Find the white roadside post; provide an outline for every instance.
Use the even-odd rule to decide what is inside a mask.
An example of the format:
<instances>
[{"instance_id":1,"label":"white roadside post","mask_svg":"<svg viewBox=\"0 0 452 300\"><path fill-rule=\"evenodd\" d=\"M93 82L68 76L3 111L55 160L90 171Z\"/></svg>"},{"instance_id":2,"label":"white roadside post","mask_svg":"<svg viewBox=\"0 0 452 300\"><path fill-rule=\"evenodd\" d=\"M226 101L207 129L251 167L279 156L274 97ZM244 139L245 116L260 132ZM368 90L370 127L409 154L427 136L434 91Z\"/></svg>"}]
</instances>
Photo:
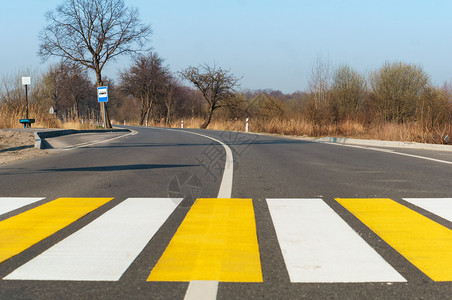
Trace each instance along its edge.
<instances>
[{"instance_id":1,"label":"white roadside post","mask_svg":"<svg viewBox=\"0 0 452 300\"><path fill-rule=\"evenodd\" d=\"M246 125L245 132L248 132L249 130L249 118L246 118Z\"/></svg>"},{"instance_id":2,"label":"white roadside post","mask_svg":"<svg viewBox=\"0 0 452 300\"><path fill-rule=\"evenodd\" d=\"M146 127L148 127L148 120L146 120Z\"/></svg>"},{"instance_id":3,"label":"white roadside post","mask_svg":"<svg viewBox=\"0 0 452 300\"><path fill-rule=\"evenodd\" d=\"M181 124L181 128L184 128L184 121L182 119Z\"/></svg>"},{"instance_id":4,"label":"white roadside post","mask_svg":"<svg viewBox=\"0 0 452 300\"><path fill-rule=\"evenodd\" d=\"M105 103L108 102L108 90L107 86L102 86L97 88L98 92L98 102L101 103L102 103L103 115L103 124L105 130L106 128L106 116Z\"/></svg>"}]
</instances>

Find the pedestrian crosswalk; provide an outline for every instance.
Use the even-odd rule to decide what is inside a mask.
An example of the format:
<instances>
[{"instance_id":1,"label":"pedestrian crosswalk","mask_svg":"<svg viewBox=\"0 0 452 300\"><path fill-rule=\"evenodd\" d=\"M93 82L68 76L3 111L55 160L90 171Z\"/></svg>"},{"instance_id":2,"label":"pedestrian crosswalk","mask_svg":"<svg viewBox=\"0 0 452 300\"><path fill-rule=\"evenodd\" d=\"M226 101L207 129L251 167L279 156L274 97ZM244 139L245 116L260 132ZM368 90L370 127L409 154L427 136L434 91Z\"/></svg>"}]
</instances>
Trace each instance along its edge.
<instances>
[{"instance_id":1,"label":"pedestrian crosswalk","mask_svg":"<svg viewBox=\"0 0 452 300\"><path fill-rule=\"evenodd\" d=\"M20 198L16 197L18 198L0 198L0 216L7 213L33 203L45 199L43 198Z\"/></svg>"},{"instance_id":2,"label":"pedestrian crosswalk","mask_svg":"<svg viewBox=\"0 0 452 300\"><path fill-rule=\"evenodd\" d=\"M3 279L37 280L114 281L118 280L177 206L182 199L172 199L173 201L166 199L129 198L121 203L78 231L68 237L8 275Z\"/></svg>"},{"instance_id":3,"label":"pedestrian crosswalk","mask_svg":"<svg viewBox=\"0 0 452 300\"><path fill-rule=\"evenodd\" d=\"M343 220L321 199L267 199L268 205L275 228L279 244L281 248L291 282L402 282L406 280L394 269Z\"/></svg>"},{"instance_id":4,"label":"pedestrian crosswalk","mask_svg":"<svg viewBox=\"0 0 452 300\"><path fill-rule=\"evenodd\" d=\"M181 281L204 280L230 282L263 282L262 277L259 250L254 218L252 199L198 199L194 204L184 220L159 261L149 276L148 281Z\"/></svg>"},{"instance_id":5,"label":"pedestrian crosswalk","mask_svg":"<svg viewBox=\"0 0 452 300\"><path fill-rule=\"evenodd\" d=\"M291 283L409 282L393 264L389 263L370 245L357 232L349 223L321 198L275 199L266 199L268 210L285 266L274 267L286 268ZM178 207L183 199L153 198L128 198L106 211L89 223L17 268L1 279L10 280L119 281L124 274ZM264 252L259 243L257 226L252 199L220 199L212 198L196 200L172 237L166 249L142 281L189 281L204 280L226 282L263 282L264 275L261 261ZM336 198L336 202L418 269L434 281L452 281L452 230L409 207L416 206L447 221L452 221L452 198L405 198L399 202L389 199L351 198ZM0 198L0 216L19 209L24 211L0 220L0 264L20 253L111 201L114 198L58 198L27 210L26 206L46 198Z\"/></svg>"},{"instance_id":6,"label":"pedestrian crosswalk","mask_svg":"<svg viewBox=\"0 0 452 300\"><path fill-rule=\"evenodd\" d=\"M352 213L372 230L429 277L435 281L452 281L452 230L443 226L424 216L390 199L337 199L337 201Z\"/></svg>"},{"instance_id":7,"label":"pedestrian crosswalk","mask_svg":"<svg viewBox=\"0 0 452 300\"><path fill-rule=\"evenodd\" d=\"M23 251L47 237L53 234L109 201L113 198L61 198L57 199L0 222L0 263Z\"/></svg>"}]
</instances>

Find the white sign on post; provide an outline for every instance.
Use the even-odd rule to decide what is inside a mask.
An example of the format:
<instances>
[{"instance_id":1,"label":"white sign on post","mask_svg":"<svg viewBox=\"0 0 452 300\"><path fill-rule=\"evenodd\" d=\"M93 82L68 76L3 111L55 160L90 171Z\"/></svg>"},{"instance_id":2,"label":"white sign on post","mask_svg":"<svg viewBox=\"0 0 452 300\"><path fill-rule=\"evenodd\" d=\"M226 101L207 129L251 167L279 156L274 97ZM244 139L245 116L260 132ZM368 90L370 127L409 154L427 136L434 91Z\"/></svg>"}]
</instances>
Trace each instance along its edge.
<instances>
[{"instance_id":1,"label":"white sign on post","mask_svg":"<svg viewBox=\"0 0 452 300\"><path fill-rule=\"evenodd\" d=\"M22 85L30 85L31 83L31 77L22 77Z\"/></svg>"},{"instance_id":2,"label":"white sign on post","mask_svg":"<svg viewBox=\"0 0 452 300\"><path fill-rule=\"evenodd\" d=\"M99 87L97 88L98 92L98 102L108 102L108 91L106 86L102 86L104 87Z\"/></svg>"}]
</instances>

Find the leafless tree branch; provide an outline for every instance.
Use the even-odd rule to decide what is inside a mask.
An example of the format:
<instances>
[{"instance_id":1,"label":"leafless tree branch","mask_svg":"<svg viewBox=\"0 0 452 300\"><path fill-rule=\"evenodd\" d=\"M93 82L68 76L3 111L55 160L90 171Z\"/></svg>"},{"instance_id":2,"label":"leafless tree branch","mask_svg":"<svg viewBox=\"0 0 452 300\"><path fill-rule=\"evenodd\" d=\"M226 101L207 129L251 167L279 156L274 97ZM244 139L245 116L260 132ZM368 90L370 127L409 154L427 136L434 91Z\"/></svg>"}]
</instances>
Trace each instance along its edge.
<instances>
[{"instance_id":1,"label":"leafless tree branch","mask_svg":"<svg viewBox=\"0 0 452 300\"><path fill-rule=\"evenodd\" d=\"M240 79L236 77L227 70L214 66L210 66L207 64L196 67L189 67L180 73L182 77L191 82L194 86L200 90L209 107L209 110L207 118L200 128L207 128L211 121L214 111L224 105L229 98L233 97L234 93L234 88L237 86Z\"/></svg>"},{"instance_id":2,"label":"leafless tree branch","mask_svg":"<svg viewBox=\"0 0 452 300\"><path fill-rule=\"evenodd\" d=\"M108 61L114 60L118 56L147 50L145 46L151 33L151 27L141 24L137 9L126 7L123 0L65 0L62 4L57 7L55 11L48 12L46 16L48 24L40 33L40 42L39 55L45 60L53 56L59 57L63 60L73 62L95 71L98 86L103 86L102 71ZM107 125L111 126L109 120Z\"/></svg>"}]
</instances>

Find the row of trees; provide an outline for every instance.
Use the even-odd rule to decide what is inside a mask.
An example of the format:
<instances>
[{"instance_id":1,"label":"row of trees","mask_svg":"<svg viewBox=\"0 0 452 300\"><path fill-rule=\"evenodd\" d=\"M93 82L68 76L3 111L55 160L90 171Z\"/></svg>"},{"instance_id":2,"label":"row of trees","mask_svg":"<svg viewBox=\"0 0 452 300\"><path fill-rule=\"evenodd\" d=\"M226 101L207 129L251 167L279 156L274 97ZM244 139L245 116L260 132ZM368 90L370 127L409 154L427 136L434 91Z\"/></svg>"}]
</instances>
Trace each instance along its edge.
<instances>
[{"instance_id":1,"label":"row of trees","mask_svg":"<svg viewBox=\"0 0 452 300\"><path fill-rule=\"evenodd\" d=\"M451 121L451 89L446 85L440 88L433 85L428 75L418 66L398 62L386 64L366 77L347 66L341 66L333 70L327 64L320 62L314 67L308 91L286 95L278 91L265 90L237 92L236 89L239 79L229 71L215 66L203 65L196 67L189 67L177 74L172 73L161 57L156 52L150 52L146 55L136 56L131 66L121 71L118 84L107 78L103 79L110 89L111 115L118 121L126 120L141 125L148 122L171 124L175 120L194 117L204 118L203 129L208 126L213 117L223 120L243 119L249 117L259 120L303 118L318 126L355 120L365 124L380 122L392 122L401 123L416 122L428 128L442 125ZM96 83L91 81L86 70L75 64L61 62L51 66L45 73L36 75L30 99L48 109L51 105L60 119L95 119L101 114L96 99ZM23 89L18 80L4 77L0 91L0 102L9 105L18 105L23 103ZM192 87L185 86L180 82L184 79L192 83Z\"/></svg>"},{"instance_id":2,"label":"row of trees","mask_svg":"<svg viewBox=\"0 0 452 300\"><path fill-rule=\"evenodd\" d=\"M271 120L286 120L303 119L320 129L324 126L344 123L352 120L364 125L379 124L387 122L398 123L416 123L429 130L451 123L452 111L452 89L446 84L442 87L437 87L431 82L430 77L421 67L401 62L385 63L382 67L366 76L345 65L333 69L329 63L318 60L313 68L308 91L286 95L278 91L266 90L254 91L246 91L242 94L234 93L225 93L223 98L216 103L215 107L220 108L216 116L224 120L251 117L257 122L267 122ZM187 76L188 71L196 70L198 75L198 69L189 68L182 75L190 80L201 90L197 81ZM232 80L226 81L231 84L227 86L230 92L237 82L235 77L231 75ZM210 121L210 115L206 111L205 116ZM207 67L203 71L211 71ZM213 80L204 80L205 83Z\"/></svg>"},{"instance_id":3,"label":"row of trees","mask_svg":"<svg viewBox=\"0 0 452 300\"><path fill-rule=\"evenodd\" d=\"M342 66L330 72L328 65L320 63L313 70L313 74L310 84L310 95L306 108L306 116L313 122L319 124L323 122L336 123L351 119L358 120L364 123L375 122L394 122L398 123L419 122L425 126L434 127L451 121L451 96L447 87L440 88L433 85L428 74L419 66L400 62L386 63L379 69L371 73L367 78L347 66Z\"/></svg>"},{"instance_id":4,"label":"row of trees","mask_svg":"<svg viewBox=\"0 0 452 300\"><path fill-rule=\"evenodd\" d=\"M62 4L47 14L48 25L42 30L39 54L45 61L51 57L60 57L60 63L51 66L44 74L37 76L32 91L32 101L42 106L53 106L59 118L93 119L100 115L102 107L96 103L95 86L109 85L111 116L118 121L127 120L141 124L155 122L170 124L177 119L192 117L204 117L202 128L207 128L213 118L232 120L249 116L261 121L303 118L318 127L354 120L366 124L378 122L393 122L400 123L415 122L427 127L439 126L450 121L451 113L450 89L434 87L426 73L418 66L399 62L387 63L366 77L346 65L335 69L319 58L313 69L308 91L287 95L275 91L237 92L239 79L228 70L206 64L188 68L176 74L172 73L158 54L145 48L152 29L139 21L136 9L126 7L123 0L63 0ZM122 71L117 84L102 75L102 71L107 63L124 54L132 54L134 58L132 65ZM16 79L3 84L0 94L0 102L15 105L23 99L22 90ZM96 77L95 83L91 82L87 70L93 70ZM111 127L108 110L106 109L107 127ZM179 79L188 81L192 87L184 86Z\"/></svg>"},{"instance_id":5,"label":"row of trees","mask_svg":"<svg viewBox=\"0 0 452 300\"><path fill-rule=\"evenodd\" d=\"M42 110L48 112L52 106L55 115L60 119L64 121L69 120L93 119L100 114L96 98L95 87L89 78L87 72L80 69L77 65L61 63L50 66L47 71L43 73L26 71L20 71L16 74L12 74L9 76L4 75L1 79L0 96L0 106L7 110L19 110L25 105L25 91L21 83L20 79L24 74L31 75L32 79L29 89L29 102Z\"/></svg>"},{"instance_id":6,"label":"row of trees","mask_svg":"<svg viewBox=\"0 0 452 300\"><path fill-rule=\"evenodd\" d=\"M106 77L102 79L109 88L109 96L110 114L113 119L121 122L125 120L131 123L142 125L149 122L157 123L163 120L165 124L171 124L173 120L188 116L193 117L202 117L203 113L202 94L191 88L184 86L163 64L163 60L155 53L151 52L148 56L138 56L131 67L123 70L118 83ZM96 123L102 123L102 115L97 99L96 88L97 84L90 79L86 70L82 69L75 64L61 62L50 66L44 73L32 72L32 84L29 88L29 103L41 107L40 111L49 111L52 106L55 117L63 121L79 121L83 122L89 120ZM1 77L0 96L0 105L6 109L15 110L22 108L25 103L25 91L20 81L22 74L31 74L28 70Z\"/></svg>"}]
</instances>

